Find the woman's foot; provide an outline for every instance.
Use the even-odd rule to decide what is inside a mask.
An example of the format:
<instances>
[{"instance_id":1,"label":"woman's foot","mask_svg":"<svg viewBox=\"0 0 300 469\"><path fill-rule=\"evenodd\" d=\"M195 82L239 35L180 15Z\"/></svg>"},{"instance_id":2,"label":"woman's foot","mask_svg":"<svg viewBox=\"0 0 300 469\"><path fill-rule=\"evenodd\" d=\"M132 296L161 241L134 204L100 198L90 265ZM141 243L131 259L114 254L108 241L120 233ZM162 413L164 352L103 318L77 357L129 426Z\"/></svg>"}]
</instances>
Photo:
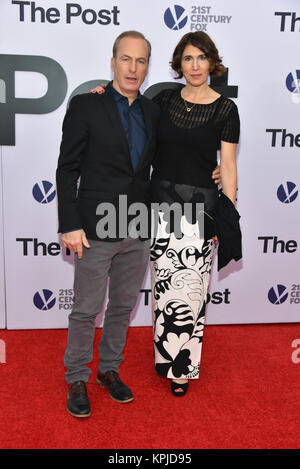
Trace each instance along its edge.
<instances>
[{"instance_id":1,"label":"woman's foot","mask_svg":"<svg viewBox=\"0 0 300 469\"><path fill-rule=\"evenodd\" d=\"M171 390L174 395L180 397L185 395L188 389L188 384L189 386L188 380L180 379L176 380L172 380L171 383Z\"/></svg>"}]
</instances>

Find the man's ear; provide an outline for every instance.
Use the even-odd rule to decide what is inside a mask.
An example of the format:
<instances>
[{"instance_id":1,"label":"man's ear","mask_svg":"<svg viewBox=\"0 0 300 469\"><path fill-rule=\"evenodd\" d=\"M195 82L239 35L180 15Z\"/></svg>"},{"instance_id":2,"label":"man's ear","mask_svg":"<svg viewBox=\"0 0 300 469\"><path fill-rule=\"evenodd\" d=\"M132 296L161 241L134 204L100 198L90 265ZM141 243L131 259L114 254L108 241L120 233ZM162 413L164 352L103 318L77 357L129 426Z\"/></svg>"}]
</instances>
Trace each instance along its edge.
<instances>
[{"instance_id":1,"label":"man's ear","mask_svg":"<svg viewBox=\"0 0 300 469\"><path fill-rule=\"evenodd\" d=\"M113 71L114 73L115 64L115 60L113 56L111 59L110 65L112 73Z\"/></svg>"}]
</instances>

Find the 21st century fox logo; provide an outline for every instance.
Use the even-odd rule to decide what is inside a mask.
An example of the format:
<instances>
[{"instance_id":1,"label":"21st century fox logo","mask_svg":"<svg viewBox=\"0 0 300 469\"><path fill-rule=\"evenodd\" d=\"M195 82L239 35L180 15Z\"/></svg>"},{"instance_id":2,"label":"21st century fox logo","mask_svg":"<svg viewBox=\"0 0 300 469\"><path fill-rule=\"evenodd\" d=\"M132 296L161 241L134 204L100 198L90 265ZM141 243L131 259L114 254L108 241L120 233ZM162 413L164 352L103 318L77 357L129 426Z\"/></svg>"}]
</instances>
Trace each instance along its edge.
<instances>
[{"instance_id":1,"label":"21st century fox logo","mask_svg":"<svg viewBox=\"0 0 300 469\"><path fill-rule=\"evenodd\" d=\"M300 304L300 284L294 284L289 288L285 285L281 284L277 284L270 288L268 292L268 298L271 303L275 305L280 305L284 303L288 300L290 304Z\"/></svg>"},{"instance_id":2,"label":"21st century fox logo","mask_svg":"<svg viewBox=\"0 0 300 469\"><path fill-rule=\"evenodd\" d=\"M170 29L175 31L183 29L188 24L190 31L207 31L208 26L212 23L229 24L233 16L218 14L213 10L211 6L192 6L189 14L188 10L180 5L175 4L166 9L164 13L164 21L166 26Z\"/></svg>"},{"instance_id":3,"label":"21st century fox logo","mask_svg":"<svg viewBox=\"0 0 300 469\"><path fill-rule=\"evenodd\" d=\"M68 310L72 309L74 298L74 293L72 289L60 289L56 298L52 290L47 289L43 289L36 292L33 297L33 302L36 308L42 311L47 311L52 309L55 305L58 300L58 310Z\"/></svg>"}]
</instances>

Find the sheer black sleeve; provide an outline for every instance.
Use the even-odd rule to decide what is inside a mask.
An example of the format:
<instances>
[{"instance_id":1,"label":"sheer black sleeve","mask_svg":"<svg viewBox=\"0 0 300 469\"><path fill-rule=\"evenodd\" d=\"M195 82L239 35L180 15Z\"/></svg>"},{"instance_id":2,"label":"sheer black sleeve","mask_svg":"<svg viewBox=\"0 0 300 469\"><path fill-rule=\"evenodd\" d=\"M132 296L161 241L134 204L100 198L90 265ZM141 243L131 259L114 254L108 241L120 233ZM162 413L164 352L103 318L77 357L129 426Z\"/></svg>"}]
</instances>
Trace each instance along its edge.
<instances>
[{"instance_id":1,"label":"sheer black sleeve","mask_svg":"<svg viewBox=\"0 0 300 469\"><path fill-rule=\"evenodd\" d=\"M226 142L233 143L238 143L239 141L240 129L240 122L238 110L236 104L231 101L232 105L227 117L226 117L224 121L224 125L221 132L221 140Z\"/></svg>"}]
</instances>

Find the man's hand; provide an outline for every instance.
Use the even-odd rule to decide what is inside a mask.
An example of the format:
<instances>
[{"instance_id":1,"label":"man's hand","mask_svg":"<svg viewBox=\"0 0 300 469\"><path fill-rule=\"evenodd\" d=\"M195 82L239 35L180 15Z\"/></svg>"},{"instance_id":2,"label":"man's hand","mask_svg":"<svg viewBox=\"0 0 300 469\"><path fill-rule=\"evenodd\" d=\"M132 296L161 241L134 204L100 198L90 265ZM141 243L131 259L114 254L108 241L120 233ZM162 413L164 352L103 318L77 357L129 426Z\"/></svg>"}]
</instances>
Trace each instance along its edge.
<instances>
[{"instance_id":1,"label":"man's hand","mask_svg":"<svg viewBox=\"0 0 300 469\"><path fill-rule=\"evenodd\" d=\"M70 232L65 233L61 235L61 239L64 247L67 248L75 253L77 252L78 258L79 259L83 258L82 257L83 251L83 244L86 248L90 248L90 246L87 240L85 233L82 228L81 230L77 230Z\"/></svg>"},{"instance_id":2,"label":"man's hand","mask_svg":"<svg viewBox=\"0 0 300 469\"><path fill-rule=\"evenodd\" d=\"M221 166L217 165L212 174L212 179L214 180L215 184L221 184L221 180L220 167Z\"/></svg>"}]
</instances>

